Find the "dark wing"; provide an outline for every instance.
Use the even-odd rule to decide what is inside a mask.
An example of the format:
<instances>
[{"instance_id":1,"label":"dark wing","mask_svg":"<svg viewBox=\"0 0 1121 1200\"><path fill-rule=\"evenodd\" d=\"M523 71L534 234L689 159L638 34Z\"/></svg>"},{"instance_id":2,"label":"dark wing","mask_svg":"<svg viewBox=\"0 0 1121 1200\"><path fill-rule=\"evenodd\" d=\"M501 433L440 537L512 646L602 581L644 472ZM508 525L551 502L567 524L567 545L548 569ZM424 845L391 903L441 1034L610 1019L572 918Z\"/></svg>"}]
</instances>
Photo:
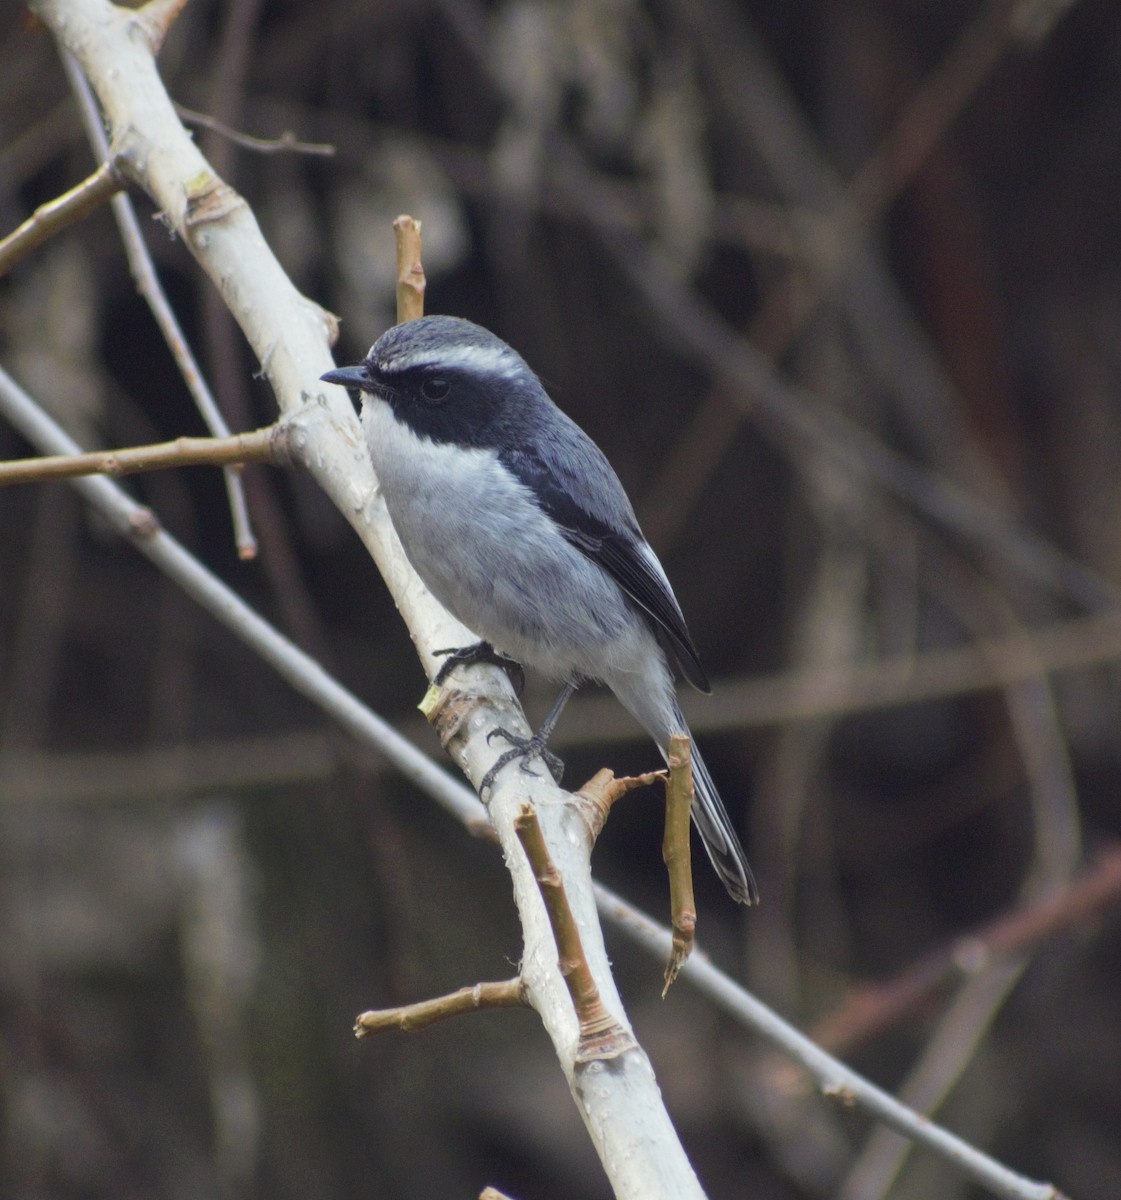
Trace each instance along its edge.
<instances>
[{"instance_id":1,"label":"dark wing","mask_svg":"<svg viewBox=\"0 0 1121 1200\"><path fill-rule=\"evenodd\" d=\"M557 519L566 538L607 571L623 589L655 621L655 631L664 648L668 650L688 682L702 692L709 692L711 688L679 607L658 561L644 540L637 540L608 533L598 537L572 529Z\"/></svg>"},{"instance_id":2,"label":"dark wing","mask_svg":"<svg viewBox=\"0 0 1121 1200\"><path fill-rule=\"evenodd\" d=\"M566 417L563 426L553 430L550 444L500 453L503 465L535 494L538 504L557 524L568 541L609 574L650 619L656 636L689 683L704 693L711 689L670 585L654 553L645 542L621 483L596 445Z\"/></svg>"}]
</instances>

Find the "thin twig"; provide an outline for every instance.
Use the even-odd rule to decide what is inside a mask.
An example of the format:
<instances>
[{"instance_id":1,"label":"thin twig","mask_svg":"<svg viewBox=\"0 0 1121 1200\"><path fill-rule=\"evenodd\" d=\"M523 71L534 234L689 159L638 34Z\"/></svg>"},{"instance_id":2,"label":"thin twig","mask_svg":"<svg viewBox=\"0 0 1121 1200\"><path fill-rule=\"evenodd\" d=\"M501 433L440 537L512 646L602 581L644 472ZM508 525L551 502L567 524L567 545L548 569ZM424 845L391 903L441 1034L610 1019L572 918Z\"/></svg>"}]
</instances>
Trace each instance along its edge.
<instances>
[{"instance_id":1,"label":"thin twig","mask_svg":"<svg viewBox=\"0 0 1121 1200\"><path fill-rule=\"evenodd\" d=\"M198 438L182 437L170 442L72 455L0 461L0 486L24 483L60 480L89 475L119 476L147 471L195 465L225 466L256 462L269 462L282 466L290 463L283 442L283 425L274 425L265 428L224 438Z\"/></svg>"},{"instance_id":2,"label":"thin twig","mask_svg":"<svg viewBox=\"0 0 1121 1200\"><path fill-rule=\"evenodd\" d=\"M263 154L293 153L328 157L337 154L337 149L333 144L305 142L297 139L291 131L286 130L278 138L264 138L244 133L233 128L218 119L175 102L175 110L184 121L207 129L246 149Z\"/></svg>"},{"instance_id":3,"label":"thin twig","mask_svg":"<svg viewBox=\"0 0 1121 1200\"><path fill-rule=\"evenodd\" d=\"M60 196L39 206L32 215L15 230L0 241L0 276L4 275L19 261L59 232L89 215L126 186L112 161L106 161L88 178Z\"/></svg>"},{"instance_id":4,"label":"thin twig","mask_svg":"<svg viewBox=\"0 0 1121 1200\"><path fill-rule=\"evenodd\" d=\"M690 844L690 817L694 796L691 762L691 742L689 736L677 734L670 738L668 753L668 775L665 782L665 826L662 851L669 881L672 940L671 951L664 973L663 999L693 950L697 917L692 878Z\"/></svg>"},{"instance_id":5,"label":"thin twig","mask_svg":"<svg viewBox=\"0 0 1121 1200\"><path fill-rule=\"evenodd\" d=\"M423 316L426 279L422 263L421 222L408 215L403 214L394 220L393 225L395 231L397 274L396 296L398 324Z\"/></svg>"},{"instance_id":6,"label":"thin twig","mask_svg":"<svg viewBox=\"0 0 1121 1200\"><path fill-rule=\"evenodd\" d=\"M580 932L569 904L562 878L553 863L535 811L526 803L515 820L514 828L533 870L556 942L560 972L571 996L579 1027L579 1042L575 1057L577 1064L616 1058L637 1047L634 1038L613 1016L604 1005L584 951Z\"/></svg>"},{"instance_id":7,"label":"thin twig","mask_svg":"<svg viewBox=\"0 0 1121 1200\"><path fill-rule=\"evenodd\" d=\"M630 791L650 785L659 780L666 781L667 775L665 770L651 771L638 776L616 777L609 768L601 768L594 776L573 793L573 799L582 811L593 842L598 837L614 804Z\"/></svg>"},{"instance_id":8,"label":"thin twig","mask_svg":"<svg viewBox=\"0 0 1121 1200\"><path fill-rule=\"evenodd\" d=\"M122 193L112 197L112 205L132 274L170 349L205 424L215 437L227 438L231 432L213 396L159 281L129 197ZM71 55L63 52L62 61L72 88L78 100L87 136L100 158L110 160L110 151L97 104L83 73ZM243 561L255 558L257 550L241 480L236 468L227 467L224 473L238 555ZM169 25L178 11L178 5L171 0L158 9L162 19ZM156 12L156 0L150 0L145 13Z\"/></svg>"},{"instance_id":9,"label":"thin twig","mask_svg":"<svg viewBox=\"0 0 1121 1200\"><path fill-rule=\"evenodd\" d=\"M520 977L497 982L481 982L445 995L406 1005L364 1012L357 1017L354 1030L356 1037L361 1038L371 1034L389 1031L412 1032L442 1020L486 1009L529 1007L524 986Z\"/></svg>"}]
</instances>

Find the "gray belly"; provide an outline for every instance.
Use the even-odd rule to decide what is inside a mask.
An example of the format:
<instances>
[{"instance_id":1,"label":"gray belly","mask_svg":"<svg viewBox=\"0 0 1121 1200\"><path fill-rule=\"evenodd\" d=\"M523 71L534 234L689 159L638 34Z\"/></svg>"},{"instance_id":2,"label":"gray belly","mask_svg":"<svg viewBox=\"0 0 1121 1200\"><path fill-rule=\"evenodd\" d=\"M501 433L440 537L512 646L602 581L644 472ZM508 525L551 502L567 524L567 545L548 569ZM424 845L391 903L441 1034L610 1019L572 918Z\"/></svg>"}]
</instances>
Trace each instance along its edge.
<instances>
[{"instance_id":1,"label":"gray belly","mask_svg":"<svg viewBox=\"0 0 1121 1200\"><path fill-rule=\"evenodd\" d=\"M530 491L511 477L488 451L464 451L418 439L380 403L367 404L363 417L371 453L391 518L411 564L434 595L454 616L497 649L549 677L559 679L576 675L597 680L617 670L628 670L648 652L653 637L616 582L562 538L534 502Z\"/></svg>"}]
</instances>

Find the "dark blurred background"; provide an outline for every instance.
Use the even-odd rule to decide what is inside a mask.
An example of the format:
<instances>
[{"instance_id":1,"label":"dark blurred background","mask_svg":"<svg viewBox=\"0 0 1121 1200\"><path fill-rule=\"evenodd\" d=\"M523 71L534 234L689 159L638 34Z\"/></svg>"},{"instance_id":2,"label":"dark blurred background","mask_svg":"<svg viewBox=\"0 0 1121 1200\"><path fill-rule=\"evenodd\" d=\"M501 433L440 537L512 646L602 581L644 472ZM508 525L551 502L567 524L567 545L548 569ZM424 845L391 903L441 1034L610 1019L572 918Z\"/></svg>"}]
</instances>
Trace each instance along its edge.
<instances>
[{"instance_id":1,"label":"dark blurred background","mask_svg":"<svg viewBox=\"0 0 1121 1200\"><path fill-rule=\"evenodd\" d=\"M1121 9L1109 3L735 3L730 0L405 0L379 4L191 0L159 59L174 100L244 133L334 145L335 155L259 152L196 124L196 136L218 170L245 195L296 285L343 318L338 361L356 361L393 317L393 216L404 210L423 220L429 310L475 318L514 343L614 463L673 582L716 689L688 710L760 879L764 905L737 911L698 858L701 942L721 965L889 1089L905 1089L968 1139L1082 1200L1121 1194L1121 953L1115 844L1121 822L1121 639L1086 620L1118 606L1121 493ZM609 1194L544 1034L532 1013L483 1014L412 1036L355 1042L354 1014L514 973L520 940L501 858L344 736L56 485L5 490L0 501L0 1195L39 1198L471 1196L490 1183L526 1200ZM689 1153L712 1197L954 1197L979 1193L923 1150L903 1161L860 1113L831 1103L682 982L660 1000L661 966L608 930L621 989ZM346 684L438 758L415 706L425 686L406 631L358 540L306 477L257 467L245 475L261 556L238 562L220 473L203 468L128 481L173 533ZM1 362L88 447L117 446L203 431L130 274L108 209L52 241L0 281ZM94 169L49 33L8 0L0 29L0 233ZM276 409L255 361L200 271L135 195L159 274L234 428L268 424ZM595 854L600 877L661 917L666 909L658 796L651 791L618 807ZM651 767L651 750L615 703L595 697L573 703L557 738L571 779ZM1009 642L1029 628L1063 632L1077 667L1046 673L1050 643ZM870 984L892 985L900 1003L833 1032ZM999 920L1014 953L992 957L980 932ZM1081 907L1067 885L1089 874L1102 885ZM0 424L0 458L32 452ZM531 680L526 707L539 720L549 695Z\"/></svg>"}]
</instances>

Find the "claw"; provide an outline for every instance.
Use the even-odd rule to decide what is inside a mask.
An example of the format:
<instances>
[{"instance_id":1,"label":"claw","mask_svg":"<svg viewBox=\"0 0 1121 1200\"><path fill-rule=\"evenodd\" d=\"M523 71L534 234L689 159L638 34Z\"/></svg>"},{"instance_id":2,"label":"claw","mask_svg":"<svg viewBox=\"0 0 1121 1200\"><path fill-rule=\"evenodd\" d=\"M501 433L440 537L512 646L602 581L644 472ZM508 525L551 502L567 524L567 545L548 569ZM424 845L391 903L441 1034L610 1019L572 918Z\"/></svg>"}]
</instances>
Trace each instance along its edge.
<instances>
[{"instance_id":1,"label":"claw","mask_svg":"<svg viewBox=\"0 0 1121 1200\"><path fill-rule=\"evenodd\" d=\"M527 738L516 735L503 728L496 728L487 734L488 745L494 736L500 736L511 743L512 748L501 755L486 774L480 785L480 792L490 790L499 772L512 761L520 760L521 770L528 774L536 774L529 768L529 760L537 756L544 762L555 782L559 785L563 777L564 766L560 758L548 750L544 740L539 734Z\"/></svg>"},{"instance_id":2,"label":"claw","mask_svg":"<svg viewBox=\"0 0 1121 1200\"><path fill-rule=\"evenodd\" d=\"M488 663L498 666L506 672L510 679L516 694L519 698L524 688L524 673L520 664L515 660L497 651L487 642L481 640L473 644L465 647L443 649L434 651L437 656L448 656L435 675L433 682L436 686L442 685L455 666L481 663Z\"/></svg>"}]
</instances>

